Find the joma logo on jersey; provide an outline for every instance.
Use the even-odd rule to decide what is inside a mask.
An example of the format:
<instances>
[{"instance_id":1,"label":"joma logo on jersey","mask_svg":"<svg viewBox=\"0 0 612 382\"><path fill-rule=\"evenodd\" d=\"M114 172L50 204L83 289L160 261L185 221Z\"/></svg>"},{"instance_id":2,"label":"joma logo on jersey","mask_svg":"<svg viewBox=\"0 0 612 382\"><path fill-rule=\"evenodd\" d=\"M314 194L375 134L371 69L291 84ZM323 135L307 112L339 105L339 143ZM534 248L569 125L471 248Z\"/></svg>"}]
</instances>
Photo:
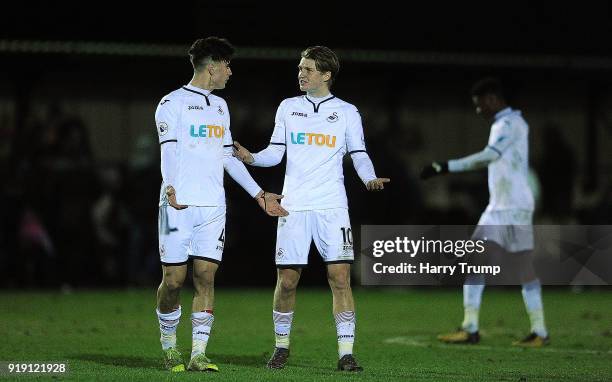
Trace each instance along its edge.
<instances>
[{"instance_id":1,"label":"joma logo on jersey","mask_svg":"<svg viewBox=\"0 0 612 382\"><path fill-rule=\"evenodd\" d=\"M214 138L222 138L224 134L224 130L222 126L210 125L200 125L198 128L194 125L190 125L190 136L197 138L201 137Z\"/></svg>"},{"instance_id":2,"label":"joma logo on jersey","mask_svg":"<svg viewBox=\"0 0 612 382\"><path fill-rule=\"evenodd\" d=\"M312 133L295 133L291 132L291 143L296 144L305 145L303 144L322 146L335 147L336 141L336 136L332 136L328 135Z\"/></svg>"}]
</instances>

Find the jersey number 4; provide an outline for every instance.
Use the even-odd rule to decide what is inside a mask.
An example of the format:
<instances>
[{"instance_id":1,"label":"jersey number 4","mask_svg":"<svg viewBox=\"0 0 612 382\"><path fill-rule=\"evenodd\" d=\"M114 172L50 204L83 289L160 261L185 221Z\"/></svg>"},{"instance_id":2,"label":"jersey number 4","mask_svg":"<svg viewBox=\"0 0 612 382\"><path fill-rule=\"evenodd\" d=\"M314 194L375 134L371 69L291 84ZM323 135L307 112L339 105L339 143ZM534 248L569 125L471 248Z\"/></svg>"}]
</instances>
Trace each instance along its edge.
<instances>
[{"instance_id":1,"label":"jersey number 4","mask_svg":"<svg viewBox=\"0 0 612 382\"><path fill-rule=\"evenodd\" d=\"M224 236L224 229L223 229L218 239L220 242L224 244L225 237Z\"/></svg>"}]
</instances>

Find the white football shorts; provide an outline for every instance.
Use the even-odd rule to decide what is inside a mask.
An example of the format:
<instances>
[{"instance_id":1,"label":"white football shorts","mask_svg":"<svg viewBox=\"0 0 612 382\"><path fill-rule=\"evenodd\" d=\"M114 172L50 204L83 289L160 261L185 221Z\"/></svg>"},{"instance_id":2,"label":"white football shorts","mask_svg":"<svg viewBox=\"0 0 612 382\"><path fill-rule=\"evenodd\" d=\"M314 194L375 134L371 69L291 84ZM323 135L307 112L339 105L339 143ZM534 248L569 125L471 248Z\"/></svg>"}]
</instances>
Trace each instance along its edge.
<instances>
[{"instance_id":1,"label":"white football shorts","mask_svg":"<svg viewBox=\"0 0 612 382\"><path fill-rule=\"evenodd\" d=\"M305 267L308 263L308 256L311 244L313 240L317 249L323 260L326 264L343 263L352 263L354 259L352 232L347 208L336 208L332 209L303 211L290 211L288 216L279 218L277 229L276 254L275 260L278 268L284 268Z\"/></svg>"},{"instance_id":2,"label":"white football shorts","mask_svg":"<svg viewBox=\"0 0 612 382\"><path fill-rule=\"evenodd\" d=\"M165 265L185 265L189 258L201 259L215 263L221 263L224 246L225 236L226 206L214 207L204 207L190 206L185 209L177 210L168 205L159 207L158 227L159 231L159 248L161 263Z\"/></svg>"},{"instance_id":3,"label":"white football shorts","mask_svg":"<svg viewBox=\"0 0 612 382\"><path fill-rule=\"evenodd\" d=\"M528 210L501 210L497 211L485 211L482 215L474 232L471 238L495 242L509 252L517 252L533 250L534 246L533 221L532 220L533 212Z\"/></svg>"}]
</instances>

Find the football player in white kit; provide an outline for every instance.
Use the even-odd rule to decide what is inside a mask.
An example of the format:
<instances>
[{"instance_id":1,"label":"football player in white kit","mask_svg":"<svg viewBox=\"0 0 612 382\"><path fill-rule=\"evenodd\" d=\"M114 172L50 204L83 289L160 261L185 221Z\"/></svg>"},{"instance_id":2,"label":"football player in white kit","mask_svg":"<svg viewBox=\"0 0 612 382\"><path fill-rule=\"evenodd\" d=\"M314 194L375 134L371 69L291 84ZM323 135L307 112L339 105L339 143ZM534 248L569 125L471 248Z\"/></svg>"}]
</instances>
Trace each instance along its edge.
<instances>
[{"instance_id":1,"label":"football player in white kit","mask_svg":"<svg viewBox=\"0 0 612 382\"><path fill-rule=\"evenodd\" d=\"M330 94L330 88L339 69L339 61L334 52L327 47L315 46L303 50L298 67L299 89L307 94L283 100L276 113L274 130L268 147L254 155L235 141L234 154L243 161L254 166L268 167L279 164L286 151L287 159L282 206L290 212L289 216L278 219L276 251L277 281L274 295L273 318L276 340L275 350L267 366L274 369L283 369L289 355L289 337L292 323L296 291L302 268L307 266L309 249L313 240L326 265L329 284L333 295L333 310L337 331L339 360L337 366L340 371L362 371L353 356L353 348L355 328L355 311L350 282L350 265L354 259L352 236L342 165L344 155L350 155L359 176L369 191L382 190L389 179L377 177L365 146L361 118L356 107Z\"/></svg>"},{"instance_id":2,"label":"football player in white kit","mask_svg":"<svg viewBox=\"0 0 612 382\"><path fill-rule=\"evenodd\" d=\"M421 177L424 179L450 172L460 172L488 167L488 182L490 201L480 219L473 235L473 239L481 239L486 241L489 256L501 254L518 272L518 278L522 285L522 294L531 324L531 333L521 340L513 342L513 345L527 347L540 347L550 343L545 324L540 283L537 277L532 263L533 235L532 217L534 208L534 199L528 183L528 126L520 111L512 109L506 102L502 86L499 80L494 78L485 78L476 83L472 89L472 97L477 113L492 121L491 129L488 145L481 151L466 157L445 162L434 162L422 169ZM469 274L465 279L463 288L464 300L464 320L458 331L438 336L440 340L447 343L478 343L480 339L478 323L481 298L485 282L483 274Z\"/></svg>"},{"instance_id":3,"label":"football player in white kit","mask_svg":"<svg viewBox=\"0 0 612 382\"><path fill-rule=\"evenodd\" d=\"M191 359L187 369L202 371L218 371L218 367L210 362L205 353L213 321L214 276L222 257L225 239L226 204L223 183L224 170L249 193L270 216L286 216L287 212L277 203L281 196L264 192L251 177L243 164L232 155L232 141L229 111L225 100L210 93L217 89L223 89L232 73L229 64L234 50L227 40L214 37L196 40L188 52L195 73L190 83L164 96L158 106L155 116L161 149L161 169L163 181L160 192L159 215L159 247L163 273L163 279L157 291L157 311L166 366L170 371L184 371L185 367L176 345L176 331L181 314L179 293L186 276L188 259L193 259L193 279L195 294L193 298L191 319L193 332Z\"/></svg>"}]
</instances>

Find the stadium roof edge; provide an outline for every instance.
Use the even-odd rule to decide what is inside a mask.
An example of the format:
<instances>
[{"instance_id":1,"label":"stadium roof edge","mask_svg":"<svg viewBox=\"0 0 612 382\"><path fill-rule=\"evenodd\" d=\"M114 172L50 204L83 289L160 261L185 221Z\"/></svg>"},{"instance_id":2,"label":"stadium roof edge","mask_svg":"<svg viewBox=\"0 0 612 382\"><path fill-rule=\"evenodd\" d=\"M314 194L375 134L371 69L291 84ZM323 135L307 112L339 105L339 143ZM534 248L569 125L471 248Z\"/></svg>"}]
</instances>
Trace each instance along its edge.
<instances>
[{"instance_id":1,"label":"stadium roof edge","mask_svg":"<svg viewBox=\"0 0 612 382\"><path fill-rule=\"evenodd\" d=\"M565 69L584 70L612 70L612 58L593 56L571 56L550 54L544 55L522 54L474 53L462 53L371 50L349 49L339 49L335 51L345 61L394 64L423 65L456 66L476 67L483 66L506 68ZM189 46L176 44L127 43L109 42L20 40L12 40L0 39L0 54L56 54L97 55L127 57L157 57L162 58L185 57ZM302 49L273 47L238 46L236 57L244 59L261 60L295 60Z\"/></svg>"}]
</instances>

